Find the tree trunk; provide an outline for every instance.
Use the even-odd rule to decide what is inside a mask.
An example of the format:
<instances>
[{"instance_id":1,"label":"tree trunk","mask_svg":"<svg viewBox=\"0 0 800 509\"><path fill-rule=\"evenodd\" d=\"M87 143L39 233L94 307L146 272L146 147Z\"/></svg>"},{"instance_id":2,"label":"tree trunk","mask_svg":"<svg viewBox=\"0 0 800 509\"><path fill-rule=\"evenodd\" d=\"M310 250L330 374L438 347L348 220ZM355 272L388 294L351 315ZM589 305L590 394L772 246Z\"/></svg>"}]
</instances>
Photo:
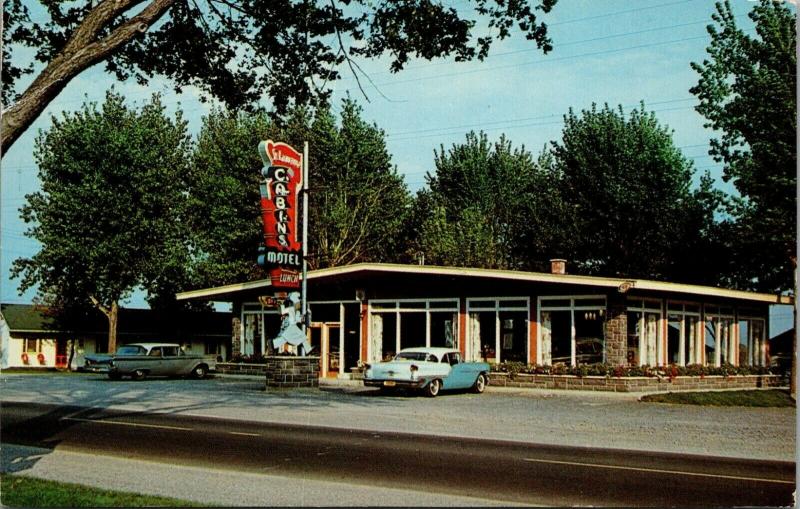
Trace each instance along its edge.
<instances>
[{"instance_id":1,"label":"tree trunk","mask_svg":"<svg viewBox=\"0 0 800 509\"><path fill-rule=\"evenodd\" d=\"M118 310L118 306L116 302L112 303L111 311L108 316L109 324L109 330L108 347L109 353L113 353L116 351L117 337Z\"/></svg>"},{"instance_id":2,"label":"tree trunk","mask_svg":"<svg viewBox=\"0 0 800 509\"><path fill-rule=\"evenodd\" d=\"M74 358L75 350L75 343L76 341L77 340L73 339L68 341L70 346L68 360L67 365L67 369L68 371L72 371L72 362Z\"/></svg>"},{"instance_id":3,"label":"tree trunk","mask_svg":"<svg viewBox=\"0 0 800 509\"><path fill-rule=\"evenodd\" d=\"M39 116L47 106L65 87L74 78L83 71L95 64L104 60L138 34L143 33L166 12L176 0L154 0L138 14L119 26L103 39L96 38L105 26L127 9L141 1L129 0L108 0L99 3L85 18L61 51L52 59L44 70L39 74L14 105L3 111L0 123L0 154L5 154L11 146Z\"/></svg>"},{"instance_id":4,"label":"tree trunk","mask_svg":"<svg viewBox=\"0 0 800 509\"><path fill-rule=\"evenodd\" d=\"M117 300L113 300L110 307L106 307L99 302L94 296L90 296L90 300L98 310L99 310L107 317L109 325L108 340L108 352L113 354L116 350L117 328L118 318L118 313L119 309Z\"/></svg>"}]
</instances>

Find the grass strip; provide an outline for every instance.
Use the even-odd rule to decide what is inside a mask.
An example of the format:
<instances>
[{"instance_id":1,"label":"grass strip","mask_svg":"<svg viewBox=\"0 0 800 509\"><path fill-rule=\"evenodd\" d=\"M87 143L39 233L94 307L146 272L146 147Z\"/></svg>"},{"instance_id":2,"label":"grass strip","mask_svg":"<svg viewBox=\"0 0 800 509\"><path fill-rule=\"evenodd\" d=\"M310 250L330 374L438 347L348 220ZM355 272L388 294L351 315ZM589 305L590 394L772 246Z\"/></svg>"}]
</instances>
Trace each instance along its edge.
<instances>
[{"instance_id":1,"label":"grass strip","mask_svg":"<svg viewBox=\"0 0 800 509\"><path fill-rule=\"evenodd\" d=\"M795 407L795 402L787 390L737 390L735 391L712 391L690 392L674 392L659 394L652 394L641 397L641 401L645 402L679 404L710 406L771 407Z\"/></svg>"},{"instance_id":2,"label":"grass strip","mask_svg":"<svg viewBox=\"0 0 800 509\"><path fill-rule=\"evenodd\" d=\"M164 497L137 494L96 488L75 484L52 481L17 475L0 474L0 501L4 507L163 507L202 507L206 505L188 501Z\"/></svg>"}]
</instances>

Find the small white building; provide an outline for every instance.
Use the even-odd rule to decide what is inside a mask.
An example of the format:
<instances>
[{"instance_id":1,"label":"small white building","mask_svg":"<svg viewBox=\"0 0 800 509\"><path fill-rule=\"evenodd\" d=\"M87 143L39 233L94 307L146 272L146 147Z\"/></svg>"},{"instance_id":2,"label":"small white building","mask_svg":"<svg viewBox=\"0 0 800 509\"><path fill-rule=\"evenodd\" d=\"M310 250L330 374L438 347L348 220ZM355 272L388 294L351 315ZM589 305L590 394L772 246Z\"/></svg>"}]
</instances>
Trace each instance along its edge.
<instances>
[{"instance_id":1,"label":"small white building","mask_svg":"<svg viewBox=\"0 0 800 509\"><path fill-rule=\"evenodd\" d=\"M46 307L21 304L1 304L0 309L0 369L17 368L40 368L77 369L83 366L85 354L107 352L108 338L107 319L99 311L86 316L70 317L69 326L61 325ZM119 345L144 341L169 341L183 344L188 351L222 358L227 355L226 343L230 337L231 314L222 312L200 312L164 313L146 309L120 309L117 336Z\"/></svg>"}]
</instances>

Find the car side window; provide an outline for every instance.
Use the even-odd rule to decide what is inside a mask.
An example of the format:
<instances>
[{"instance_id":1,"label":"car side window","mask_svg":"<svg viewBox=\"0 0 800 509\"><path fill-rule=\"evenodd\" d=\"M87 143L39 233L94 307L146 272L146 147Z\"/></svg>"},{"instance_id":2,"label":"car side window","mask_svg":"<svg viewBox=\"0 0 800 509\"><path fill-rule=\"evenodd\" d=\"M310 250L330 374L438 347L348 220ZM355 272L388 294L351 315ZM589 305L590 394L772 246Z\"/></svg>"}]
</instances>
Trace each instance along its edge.
<instances>
[{"instance_id":1,"label":"car side window","mask_svg":"<svg viewBox=\"0 0 800 509\"><path fill-rule=\"evenodd\" d=\"M450 365L455 365L460 363L461 362L460 355L459 353L452 352L449 354L450 358Z\"/></svg>"},{"instance_id":2,"label":"car side window","mask_svg":"<svg viewBox=\"0 0 800 509\"><path fill-rule=\"evenodd\" d=\"M438 362L437 357L432 354L428 354L425 360L428 362Z\"/></svg>"},{"instance_id":3,"label":"car side window","mask_svg":"<svg viewBox=\"0 0 800 509\"><path fill-rule=\"evenodd\" d=\"M448 363L449 365L449 354L444 354L442 357L440 362L443 363Z\"/></svg>"},{"instance_id":4,"label":"car side window","mask_svg":"<svg viewBox=\"0 0 800 509\"><path fill-rule=\"evenodd\" d=\"M161 356L161 348L152 348L148 355L150 356L159 357Z\"/></svg>"},{"instance_id":5,"label":"car side window","mask_svg":"<svg viewBox=\"0 0 800 509\"><path fill-rule=\"evenodd\" d=\"M162 348L164 356L177 356L178 354L178 347L164 347Z\"/></svg>"}]
</instances>

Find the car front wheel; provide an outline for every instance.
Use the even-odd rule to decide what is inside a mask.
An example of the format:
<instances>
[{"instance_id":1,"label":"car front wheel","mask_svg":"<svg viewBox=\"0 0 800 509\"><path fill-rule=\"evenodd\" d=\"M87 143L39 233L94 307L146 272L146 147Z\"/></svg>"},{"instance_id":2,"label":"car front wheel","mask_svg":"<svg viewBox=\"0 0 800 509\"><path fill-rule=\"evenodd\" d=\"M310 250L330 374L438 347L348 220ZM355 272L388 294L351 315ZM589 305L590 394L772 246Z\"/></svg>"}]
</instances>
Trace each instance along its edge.
<instances>
[{"instance_id":1,"label":"car front wheel","mask_svg":"<svg viewBox=\"0 0 800 509\"><path fill-rule=\"evenodd\" d=\"M441 386L441 382L435 379L430 382L424 389L426 396L431 397L436 397L440 390Z\"/></svg>"},{"instance_id":2,"label":"car front wheel","mask_svg":"<svg viewBox=\"0 0 800 509\"><path fill-rule=\"evenodd\" d=\"M196 367L195 367L192 373L194 378L199 379L204 379L207 374L207 367L204 365L200 365Z\"/></svg>"},{"instance_id":3,"label":"car front wheel","mask_svg":"<svg viewBox=\"0 0 800 509\"><path fill-rule=\"evenodd\" d=\"M133 380L140 381L145 379L146 377L146 373L144 370L138 369L131 374Z\"/></svg>"},{"instance_id":4,"label":"car front wheel","mask_svg":"<svg viewBox=\"0 0 800 509\"><path fill-rule=\"evenodd\" d=\"M480 394L484 392L486 387L486 376L482 373L478 375L478 376L472 388L473 392Z\"/></svg>"}]
</instances>

